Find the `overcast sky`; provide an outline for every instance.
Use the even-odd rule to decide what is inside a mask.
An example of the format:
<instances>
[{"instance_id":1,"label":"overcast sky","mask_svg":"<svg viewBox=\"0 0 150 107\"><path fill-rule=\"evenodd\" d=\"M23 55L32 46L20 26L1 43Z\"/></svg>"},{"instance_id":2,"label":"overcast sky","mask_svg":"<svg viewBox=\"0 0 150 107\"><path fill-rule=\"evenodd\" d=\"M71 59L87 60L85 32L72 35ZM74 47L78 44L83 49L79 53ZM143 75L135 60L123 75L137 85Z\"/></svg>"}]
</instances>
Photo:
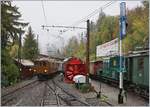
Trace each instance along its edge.
<instances>
[{"instance_id":1,"label":"overcast sky","mask_svg":"<svg viewBox=\"0 0 150 107\"><path fill-rule=\"evenodd\" d=\"M75 30L71 31L71 30L60 35L60 30L64 30L62 29L54 28L50 28L49 32L45 31L47 30L42 30L41 25L45 25L45 20L43 11L42 6L42 1L13 1L13 4L20 8L19 9L19 10L22 14L22 18L25 22L29 22L31 26L33 29L34 33L39 35L39 44L41 53L46 54L47 52L47 46L53 44L53 47L59 47L63 46L64 43L67 43L68 38L75 36L83 32L85 33L85 30ZM45 12L47 21L47 25L62 25L69 26L80 20L91 13L92 12L97 9L109 2L111 1L43 1L44 7ZM120 5L120 1L114 3L105 9L103 11L108 15L119 15L120 10L119 3ZM125 1L126 3L126 7L129 9L131 9L141 5L141 1ZM98 14L97 14L90 18L90 21L94 21L98 18ZM77 26L86 27L86 23L82 23ZM57 36L61 36L63 38L58 38Z\"/></svg>"}]
</instances>

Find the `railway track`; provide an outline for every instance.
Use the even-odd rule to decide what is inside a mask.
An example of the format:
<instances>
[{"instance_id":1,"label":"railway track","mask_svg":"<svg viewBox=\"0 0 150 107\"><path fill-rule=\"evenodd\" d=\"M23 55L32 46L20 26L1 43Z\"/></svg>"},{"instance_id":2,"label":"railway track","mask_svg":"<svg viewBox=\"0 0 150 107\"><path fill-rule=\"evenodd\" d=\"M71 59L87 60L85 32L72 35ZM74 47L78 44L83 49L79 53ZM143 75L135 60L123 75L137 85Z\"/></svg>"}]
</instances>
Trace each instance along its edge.
<instances>
[{"instance_id":1,"label":"railway track","mask_svg":"<svg viewBox=\"0 0 150 107\"><path fill-rule=\"evenodd\" d=\"M15 86L17 87L13 90L9 92L7 92L7 93L2 95L1 98L1 105L3 106L7 105L11 105L15 103L17 100L17 96L18 98L17 93L25 88L32 88L37 85L41 83L42 82L40 82L36 80L35 80L31 82L29 82L29 83L19 87Z\"/></svg>"},{"instance_id":2,"label":"railway track","mask_svg":"<svg viewBox=\"0 0 150 107\"><path fill-rule=\"evenodd\" d=\"M4 95L3 92L1 97L3 97L15 92L28 86L34 83L38 82L37 78L36 80L34 80L28 83L21 86L15 85L17 86L12 86L16 88L12 89L10 90L12 91L4 92ZM6 88L5 90L7 90Z\"/></svg>"},{"instance_id":3,"label":"railway track","mask_svg":"<svg viewBox=\"0 0 150 107\"><path fill-rule=\"evenodd\" d=\"M47 81L46 80L45 85L42 98L41 103L40 105L43 106L53 105L57 105L60 106L60 102L57 94L57 91L52 89L48 84L47 82L49 81Z\"/></svg>"},{"instance_id":4,"label":"railway track","mask_svg":"<svg viewBox=\"0 0 150 107\"><path fill-rule=\"evenodd\" d=\"M43 94L43 99L41 101L41 106L51 105L55 105L60 106L60 105L71 106L91 106L85 102L81 101L81 100L70 93L65 89L57 84L54 80L50 80L52 81L45 82L45 92ZM53 100L52 102L49 98L48 100L49 96L51 96L52 97L53 95ZM54 100L55 98L55 102Z\"/></svg>"}]
</instances>

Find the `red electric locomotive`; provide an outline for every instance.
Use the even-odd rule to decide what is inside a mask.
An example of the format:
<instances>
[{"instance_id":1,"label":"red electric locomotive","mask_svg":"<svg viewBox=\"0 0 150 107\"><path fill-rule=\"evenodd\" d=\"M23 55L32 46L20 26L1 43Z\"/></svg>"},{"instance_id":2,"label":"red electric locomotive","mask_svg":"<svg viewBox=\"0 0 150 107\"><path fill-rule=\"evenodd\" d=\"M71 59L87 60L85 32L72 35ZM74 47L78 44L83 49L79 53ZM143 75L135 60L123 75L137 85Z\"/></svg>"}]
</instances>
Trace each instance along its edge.
<instances>
[{"instance_id":1,"label":"red electric locomotive","mask_svg":"<svg viewBox=\"0 0 150 107\"><path fill-rule=\"evenodd\" d=\"M86 65L81 59L74 57L70 57L72 58L69 58L64 61L64 66L63 64L64 68L64 78L65 82L70 83L74 83L73 78L74 76L79 75L86 75Z\"/></svg>"}]
</instances>

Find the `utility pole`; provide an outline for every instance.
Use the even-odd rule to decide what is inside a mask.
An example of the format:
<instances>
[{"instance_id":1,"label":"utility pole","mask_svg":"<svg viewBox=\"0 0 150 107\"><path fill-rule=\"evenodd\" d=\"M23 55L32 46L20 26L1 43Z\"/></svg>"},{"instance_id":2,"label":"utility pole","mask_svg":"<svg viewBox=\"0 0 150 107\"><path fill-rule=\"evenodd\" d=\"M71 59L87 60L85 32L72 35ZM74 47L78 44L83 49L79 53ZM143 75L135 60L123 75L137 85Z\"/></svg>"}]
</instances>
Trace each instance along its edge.
<instances>
[{"instance_id":1,"label":"utility pole","mask_svg":"<svg viewBox=\"0 0 150 107\"><path fill-rule=\"evenodd\" d=\"M86 79L86 83L89 83L89 44L90 40L89 42L90 34L90 23L88 19L87 21L87 36L86 49L86 64L87 74Z\"/></svg>"},{"instance_id":2,"label":"utility pole","mask_svg":"<svg viewBox=\"0 0 150 107\"><path fill-rule=\"evenodd\" d=\"M18 55L18 62L20 74L20 80L21 78L21 37L22 33L19 33L19 42ZM21 29L20 28L20 30L21 30Z\"/></svg>"},{"instance_id":3,"label":"utility pole","mask_svg":"<svg viewBox=\"0 0 150 107\"><path fill-rule=\"evenodd\" d=\"M119 104L123 104L124 92L125 92L123 88L123 71L122 64L123 66L122 53L122 40L123 38L126 34L126 3L125 2L121 2L120 5L120 64L119 79L119 89L120 89L118 97L118 102Z\"/></svg>"},{"instance_id":4,"label":"utility pole","mask_svg":"<svg viewBox=\"0 0 150 107\"><path fill-rule=\"evenodd\" d=\"M21 32L19 35L19 42L18 55L18 62L21 63Z\"/></svg>"},{"instance_id":5,"label":"utility pole","mask_svg":"<svg viewBox=\"0 0 150 107\"><path fill-rule=\"evenodd\" d=\"M96 56L96 36L95 39L95 62L97 57Z\"/></svg>"},{"instance_id":6,"label":"utility pole","mask_svg":"<svg viewBox=\"0 0 150 107\"><path fill-rule=\"evenodd\" d=\"M38 42L39 41L39 35L37 35L37 50L39 55L39 43ZM38 56L40 56L38 55Z\"/></svg>"},{"instance_id":7,"label":"utility pole","mask_svg":"<svg viewBox=\"0 0 150 107\"><path fill-rule=\"evenodd\" d=\"M37 49L38 47L38 43L39 35L37 35Z\"/></svg>"}]
</instances>

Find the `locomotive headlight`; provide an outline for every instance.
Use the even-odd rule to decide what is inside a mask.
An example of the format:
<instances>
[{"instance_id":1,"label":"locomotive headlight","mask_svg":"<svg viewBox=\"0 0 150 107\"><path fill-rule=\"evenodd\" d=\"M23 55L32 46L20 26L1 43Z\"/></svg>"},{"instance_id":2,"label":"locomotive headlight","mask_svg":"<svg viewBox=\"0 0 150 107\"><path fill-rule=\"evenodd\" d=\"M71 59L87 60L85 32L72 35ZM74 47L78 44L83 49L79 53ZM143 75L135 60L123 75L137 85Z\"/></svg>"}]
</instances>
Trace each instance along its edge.
<instances>
[{"instance_id":1,"label":"locomotive headlight","mask_svg":"<svg viewBox=\"0 0 150 107\"><path fill-rule=\"evenodd\" d=\"M46 68L44 71L45 72L47 72Z\"/></svg>"}]
</instances>

